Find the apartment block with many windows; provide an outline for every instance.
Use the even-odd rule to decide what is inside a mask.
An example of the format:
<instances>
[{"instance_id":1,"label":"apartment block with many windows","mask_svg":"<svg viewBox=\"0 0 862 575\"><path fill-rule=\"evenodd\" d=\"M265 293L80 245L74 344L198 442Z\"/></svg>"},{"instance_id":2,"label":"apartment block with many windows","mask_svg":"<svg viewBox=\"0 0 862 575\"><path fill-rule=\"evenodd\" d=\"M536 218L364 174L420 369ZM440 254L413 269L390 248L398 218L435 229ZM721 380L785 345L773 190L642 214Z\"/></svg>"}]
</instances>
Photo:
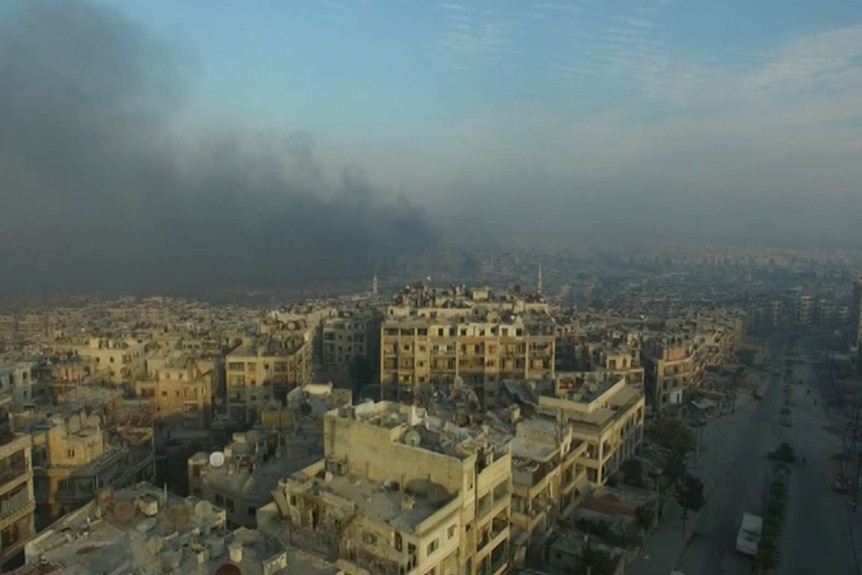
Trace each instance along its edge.
<instances>
[{"instance_id":1,"label":"apartment block with many windows","mask_svg":"<svg viewBox=\"0 0 862 575\"><path fill-rule=\"evenodd\" d=\"M500 295L486 289L469 290L461 288L439 291L420 286L416 286L396 297L395 303L388 308L380 329L380 377L384 399L410 399L423 384L448 384L458 380L471 387L482 396L497 396L502 379L532 379L552 377L554 372L555 335L547 304L537 296L523 296L517 293Z\"/></svg>"}]
</instances>

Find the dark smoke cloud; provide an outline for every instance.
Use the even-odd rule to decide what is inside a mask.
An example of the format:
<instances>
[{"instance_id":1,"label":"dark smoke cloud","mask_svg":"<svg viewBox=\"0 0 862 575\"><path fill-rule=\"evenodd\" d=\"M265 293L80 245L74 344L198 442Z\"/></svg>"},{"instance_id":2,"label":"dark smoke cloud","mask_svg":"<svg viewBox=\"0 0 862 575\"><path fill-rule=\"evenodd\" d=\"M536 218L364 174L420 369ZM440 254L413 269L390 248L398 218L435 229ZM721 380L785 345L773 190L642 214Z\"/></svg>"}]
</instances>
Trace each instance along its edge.
<instances>
[{"instance_id":1,"label":"dark smoke cloud","mask_svg":"<svg viewBox=\"0 0 862 575\"><path fill-rule=\"evenodd\" d=\"M222 132L179 137L175 125L192 68L183 51L154 37L116 11L90 2L20 1L0 7L0 250L5 269L1 284L5 289L160 291L180 288L269 287L304 280L324 271L343 275L369 273L371 256L428 249L439 237L421 210L403 199L392 202L381 199L359 171L345 169L338 187L328 186L316 161L311 136Z\"/></svg>"}]
</instances>

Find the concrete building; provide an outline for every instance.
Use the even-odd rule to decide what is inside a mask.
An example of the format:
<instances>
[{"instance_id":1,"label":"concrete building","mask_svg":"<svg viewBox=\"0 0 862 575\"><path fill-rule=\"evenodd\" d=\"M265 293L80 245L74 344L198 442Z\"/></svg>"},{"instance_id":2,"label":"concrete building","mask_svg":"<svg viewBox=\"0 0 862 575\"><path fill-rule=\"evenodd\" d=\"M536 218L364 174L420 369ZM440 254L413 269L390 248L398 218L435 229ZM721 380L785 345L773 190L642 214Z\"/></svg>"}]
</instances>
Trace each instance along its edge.
<instances>
[{"instance_id":1,"label":"concrete building","mask_svg":"<svg viewBox=\"0 0 862 575\"><path fill-rule=\"evenodd\" d=\"M277 487L279 480L319 459L321 445L316 442L285 441L276 431L253 430L234 434L231 442L215 457L203 452L197 453L188 459L189 489L191 494L211 502L226 510L228 523L233 526L256 527L256 511L272 499L271 492Z\"/></svg>"},{"instance_id":2,"label":"concrete building","mask_svg":"<svg viewBox=\"0 0 862 575\"><path fill-rule=\"evenodd\" d=\"M647 342L643 350L643 359L645 370L646 393L650 400L651 407L656 413L660 413L671 405L680 405L685 401L686 391L699 386L703 378L704 368L701 355L697 351L695 342L687 337L670 336L655 338Z\"/></svg>"},{"instance_id":3,"label":"concrete building","mask_svg":"<svg viewBox=\"0 0 862 575\"><path fill-rule=\"evenodd\" d=\"M380 375L383 398L388 399L410 399L422 384L451 383L458 379L476 390L480 398L497 396L501 380L511 378L533 379L554 376L555 337L553 323L548 313L548 304L538 296L516 293L499 295L488 289L465 289L437 290L418 285L397 295L394 304L389 306L380 328Z\"/></svg>"},{"instance_id":4,"label":"concrete building","mask_svg":"<svg viewBox=\"0 0 862 575\"><path fill-rule=\"evenodd\" d=\"M538 535L545 535L555 528L557 519L568 516L579 501L581 495L589 490L586 475L586 468L580 461L586 457L587 443L575 438L571 427L554 418L541 417L522 421L516 424L516 433L512 443L512 467L513 489L511 508L512 540L516 548L526 548L532 538Z\"/></svg>"},{"instance_id":5,"label":"concrete building","mask_svg":"<svg viewBox=\"0 0 862 575\"><path fill-rule=\"evenodd\" d=\"M571 428L573 438L586 444L585 449L576 461L585 467L587 480L594 485L604 485L624 461L634 455L643 438L645 403L643 389L626 384L625 379L616 377L605 379L581 380L563 375L557 375L552 393L538 395L538 411L559 419Z\"/></svg>"},{"instance_id":6,"label":"concrete building","mask_svg":"<svg viewBox=\"0 0 862 575\"><path fill-rule=\"evenodd\" d=\"M109 428L101 416L91 412L82 411L61 415L53 415L30 426L33 442L33 478L37 509L37 522L40 527L48 525L63 514L80 507L92 499L97 491L106 486L122 487L153 478L155 471L155 461L152 428L131 427Z\"/></svg>"},{"instance_id":7,"label":"concrete building","mask_svg":"<svg viewBox=\"0 0 862 575\"><path fill-rule=\"evenodd\" d=\"M802 327L808 327L815 323L817 310L815 300L813 296L806 294L798 296L796 303L795 325Z\"/></svg>"},{"instance_id":8,"label":"concrete building","mask_svg":"<svg viewBox=\"0 0 862 575\"><path fill-rule=\"evenodd\" d=\"M147 360L147 378L136 380L134 384L135 396L151 399L153 403L153 413L161 426L201 430L207 429L212 418L213 398L217 375L214 363L197 361L183 353L178 356L160 356L152 357Z\"/></svg>"},{"instance_id":9,"label":"concrete building","mask_svg":"<svg viewBox=\"0 0 862 575\"><path fill-rule=\"evenodd\" d=\"M12 433L7 426L0 425L0 569L23 551L25 543L35 535L34 513L35 507L32 466L31 441L29 435Z\"/></svg>"},{"instance_id":10,"label":"concrete building","mask_svg":"<svg viewBox=\"0 0 862 575\"><path fill-rule=\"evenodd\" d=\"M262 408L274 399L285 396L290 390L312 383L312 333L304 330L280 337L267 336L251 339L225 356L226 374L226 388L228 415L233 421L255 423Z\"/></svg>"},{"instance_id":11,"label":"concrete building","mask_svg":"<svg viewBox=\"0 0 862 575\"><path fill-rule=\"evenodd\" d=\"M185 573L196 575L239 573L255 575L341 575L341 570L294 548L288 548L259 532L247 529L232 531L227 528L225 510L193 497L182 498L142 482L125 489L104 491L87 505L61 519L26 546L26 566L16 571L14 575L35 575L41 573L60 575L81 575L95 573L136 573L140 575L161 575L165 573Z\"/></svg>"},{"instance_id":12,"label":"concrete building","mask_svg":"<svg viewBox=\"0 0 862 575\"><path fill-rule=\"evenodd\" d=\"M80 356L91 360L95 363L96 375L102 380L116 384L134 381L136 378L144 375L146 368L147 344L131 339L90 338L85 346L75 346L73 350L57 350L61 351L75 351Z\"/></svg>"},{"instance_id":13,"label":"concrete building","mask_svg":"<svg viewBox=\"0 0 862 575\"><path fill-rule=\"evenodd\" d=\"M225 508L229 524L256 528L256 515L258 508L271 501L271 493L277 486L279 480L323 457L323 416L336 407L351 405L351 394L349 390L333 389L331 384L311 384L288 393L286 404L276 403L262 410L260 423L251 431L233 434L232 441L217 456L204 452L196 453L188 459L189 492Z\"/></svg>"},{"instance_id":14,"label":"concrete building","mask_svg":"<svg viewBox=\"0 0 862 575\"><path fill-rule=\"evenodd\" d=\"M347 376L351 363L358 359L364 360L368 357L369 349L371 343L368 339L377 337L377 333L373 330L374 324L372 310L339 311L337 317L329 318L323 321L322 330L322 365L323 369L337 376Z\"/></svg>"},{"instance_id":15,"label":"concrete building","mask_svg":"<svg viewBox=\"0 0 862 575\"><path fill-rule=\"evenodd\" d=\"M422 408L385 402L369 403L334 410L326 415L324 438L325 458L285 479L273 494L275 501L262 508L257 518L261 530L281 536L290 535L293 544L317 551L331 560L340 559L353 571L362 569L379 575L419 575L427 573L446 575L506 573L510 563L511 437L498 435L490 429L465 428L427 414Z\"/></svg>"},{"instance_id":16,"label":"concrete building","mask_svg":"<svg viewBox=\"0 0 862 575\"><path fill-rule=\"evenodd\" d=\"M36 382L36 378L33 372L33 364L30 362L16 362L7 364L0 365L0 389L5 389L11 392L11 399L12 405L18 408L22 407L32 401L34 396L34 389Z\"/></svg>"}]
</instances>

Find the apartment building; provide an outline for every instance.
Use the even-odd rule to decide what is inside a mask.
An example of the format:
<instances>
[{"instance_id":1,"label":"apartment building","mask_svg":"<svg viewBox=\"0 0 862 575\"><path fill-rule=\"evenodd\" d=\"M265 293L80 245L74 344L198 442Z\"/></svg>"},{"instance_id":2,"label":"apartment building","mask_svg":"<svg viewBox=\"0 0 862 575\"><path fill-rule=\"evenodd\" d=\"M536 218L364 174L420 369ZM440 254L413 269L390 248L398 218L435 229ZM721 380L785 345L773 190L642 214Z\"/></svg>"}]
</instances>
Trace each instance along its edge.
<instances>
[{"instance_id":1,"label":"apartment building","mask_svg":"<svg viewBox=\"0 0 862 575\"><path fill-rule=\"evenodd\" d=\"M558 374L549 393L537 395L539 412L558 419L571 428L573 438L586 444L585 449L576 462L585 467L587 480L593 485L604 485L624 461L634 455L643 438L645 402L643 389L627 384L624 378L615 376L603 378L600 374L594 378L584 379L563 374Z\"/></svg>"},{"instance_id":2,"label":"apartment building","mask_svg":"<svg viewBox=\"0 0 862 575\"><path fill-rule=\"evenodd\" d=\"M332 410L324 417L324 458L281 481L273 494L275 501L263 507L258 514L259 529L282 537L290 535L292 543L344 562L350 572L361 570L381 575L418 575L429 573L444 575L500 574L508 571L511 493L511 438L486 429L462 427L430 415L422 408L386 402L369 403Z\"/></svg>"},{"instance_id":3,"label":"apartment building","mask_svg":"<svg viewBox=\"0 0 862 575\"><path fill-rule=\"evenodd\" d=\"M388 308L380 328L380 375L383 398L388 399L410 399L422 385L451 383L459 379L477 391L481 397L498 395L502 380L509 378L533 379L553 376L555 365L555 336L553 322L548 314L548 304L538 296L515 293L499 295L488 289L455 288L439 291L420 285L403 291Z\"/></svg>"},{"instance_id":4,"label":"apartment building","mask_svg":"<svg viewBox=\"0 0 862 575\"><path fill-rule=\"evenodd\" d=\"M369 348L373 342L368 340L377 337L377 333L373 330L374 324L372 311L357 311L349 310L339 312L337 317L328 318L323 321L322 328L322 367L329 372L340 375L346 375L351 365L355 360L368 358Z\"/></svg>"},{"instance_id":5,"label":"apartment building","mask_svg":"<svg viewBox=\"0 0 862 575\"><path fill-rule=\"evenodd\" d=\"M683 404L688 391L699 386L703 379L704 367L702 356L698 351L694 340L681 336L654 337L646 343L642 351L642 358L645 369L645 388L652 408L656 413L660 413L670 406Z\"/></svg>"},{"instance_id":6,"label":"apartment building","mask_svg":"<svg viewBox=\"0 0 862 575\"><path fill-rule=\"evenodd\" d=\"M189 493L225 508L229 525L255 528L257 510L271 500L271 493L277 486L280 479L314 462L321 457L320 443L286 440L277 431L260 429L233 434L232 441L216 456L202 452L197 453L188 459Z\"/></svg>"},{"instance_id":7,"label":"apartment building","mask_svg":"<svg viewBox=\"0 0 862 575\"><path fill-rule=\"evenodd\" d=\"M274 399L284 397L292 389L312 383L312 337L310 332L303 330L288 334L284 332L277 337L271 335L251 338L225 356L226 376L226 388L228 415L233 421L252 423L256 421L261 410Z\"/></svg>"},{"instance_id":8,"label":"apartment building","mask_svg":"<svg viewBox=\"0 0 862 575\"><path fill-rule=\"evenodd\" d=\"M31 402L35 393L36 377L33 371L33 364L30 362L16 362L0 365L0 389L6 389L10 391L12 404L19 407Z\"/></svg>"},{"instance_id":9,"label":"apartment building","mask_svg":"<svg viewBox=\"0 0 862 575\"><path fill-rule=\"evenodd\" d=\"M214 361L196 361L193 357L180 353L168 356L162 355L152 357L147 360L147 378L134 381L134 390L136 397L150 399L153 404L153 414L161 425L174 428L207 430L212 417L213 398L217 377Z\"/></svg>"},{"instance_id":10,"label":"apartment building","mask_svg":"<svg viewBox=\"0 0 862 575\"><path fill-rule=\"evenodd\" d=\"M59 387L63 384L67 384L68 388L72 389L77 385L90 382L97 370L96 359L81 356L72 351L55 353L43 358L34 365L35 376Z\"/></svg>"},{"instance_id":11,"label":"apartment building","mask_svg":"<svg viewBox=\"0 0 862 575\"><path fill-rule=\"evenodd\" d=\"M586 457L587 443L575 438L571 427L557 418L540 417L517 422L511 448L513 488L511 504L512 542L516 548L527 548L532 538L547 533L556 526L557 518L566 517L580 500L580 496L589 490L585 466L578 462Z\"/></svg>"},{"instance_id":12,"label":"apartment building","mask_svg":"<svg viewBox=\"0 0 862 575\"><path fill-rule=\"evenodd\" d=\"M103 417L88 410L62 415L53 415L30 426L33 444L33 480L36 503L36 519L40 527L46 526L64 514L85 504L104 486L124 487L153 477L155 470L152 428L126 427L111 430L105 426Z\"/></svg>"},{"instance_id":13,"label":"apartment building","mask_svg":"<svg viewBox=\"0 0 862 575\"><path fill-rule=\"evenodd\" d=\"M10 561L22 552L26 543L35 535L34 513L35 507L31 455L31 439L29 435L12 433L7 426L0 422L0 571Z\"/></svg>"},{"instance_id":14,"label":"apartment building","mask_svg":"<svg viewBox=\"0 0 862 575\"><path fill-rule=\"evenodd\" d=\"M92 360L95 364L96 374L100 379L116 384L134 381L138 377L143 376L146 369L147 344L131 339L90 338L86 345L76 346L71 350L61 349L57 351L75 351L81 357Z\"/></svg>"}]
</instances>

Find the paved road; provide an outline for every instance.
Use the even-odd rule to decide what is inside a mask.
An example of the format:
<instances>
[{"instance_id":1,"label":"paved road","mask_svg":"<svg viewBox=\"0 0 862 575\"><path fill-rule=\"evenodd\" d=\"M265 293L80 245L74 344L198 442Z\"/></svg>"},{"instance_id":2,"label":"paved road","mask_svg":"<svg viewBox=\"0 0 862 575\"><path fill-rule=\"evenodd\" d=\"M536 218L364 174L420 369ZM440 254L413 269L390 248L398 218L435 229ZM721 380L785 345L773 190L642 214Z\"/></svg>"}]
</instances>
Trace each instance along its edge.
<instances>
[{"instance_id":1,"label":"paved road","mask_svg":"<svg viewBox=\"0 0 862 575\"><path fill-rule=\"evenodd\" d=\"M807 459L807 465L794 467L791 478L778 575L842 574L849 575L862 574L856 567L857 553L862 560L862 507L856 515L848 511L847 497L831 491L832 456L838 449L841 440L824 429L831 421L825 416L815 384L813 368L808 366L797 370L793 378L806 380L803 386L794 385L793 427L779 426L777 417L783 398L783 381L771 377L762 401L756 402L742 397L735 414L709 421L703 432L704 449L691 469L704 480L708 503L689 527L694 533L686 548L678 523L670 531L663 526L647 545L647 553L634 559L627 571L630 575L665 575L675 566L687 575L750 575L751 561L734 550L742 512L762 513L764 491L771 464L764 455L785 440ZM783 349L776 344L773 356L783 356ZM671 501L671 513L679 511ZM802 346L794 343L794 350Z\"/></svg>"},{"instance_id":2,"label":"paved road","mask_svg":"<svg viewBox=\"0 0 862 575\"><path fill-rule=\"evenodd\" d=\"M815 387L815 375L810 366L798 368L798 374L805 382L804 386L795 386L794 427L781 429L782 436L807 458L807 464L794 470L790 483L790 495L784 529L778 574L799 575L814 573L838 573L852 575L858 573L851 521L858 519L848 512L848 498L831 491L832 455L840 449L840 438L825 431L824 426L830 423L823 411L822 403Z\"/></svg>"},{"instance_id":3,"label":"paved road","mask_svg":"<svg viewBox=\"0 0 862 575\"><path fill-rule=\"evenodd\" d=\"M762 509L766 474L769 464L764 455L778 443L777 415L783 397L780 383L777 379L770 382L761 401L741 406L734 415L709 421L705 429L703 441L706 449L694 470L703 478L708 490L708 503L701 513L694 528L694 536L678 562L677 568L687 574L707 574L748 575L751 571L751 561L735 552L735 544L742 515L745 511L760 514Z\"/></svg>"},{"instance_id":4,"label":"paved road","mask_svg":"<svg viewBox=\"0 0 862 575\"><path fill-rule=\"evenodd\" d=\"M780 442L786 441L807 458L806 466L796 466L791 475L789 496L779 562L778 575L809 575L813 573L853 575L858 573L853 538L860 533L851 529L851 521L858 522L860 517L848 513L847 498L831 491L832 455L837 451L841 440L823 429L829 423L814 385L815 375L811 366L797 368L793 378L805 380L805 385L794 385L793 426L789 428L778 425L777 417L783 398L783 382L774 377L762 402L742 409L744 413L708 422L704 440L708 450L703 457L701 475L712 480L710 487L715 487L695 527L695 536L681 557L677 568L687 574L710 573L732 575L748 575L751 571L751 561L735 552L735 542L742 513L746 511L762 514L765 481L771 466L764 456ZM727 473L726 477L709 477L715 471Z\"/></svg>"}]
</instances>

